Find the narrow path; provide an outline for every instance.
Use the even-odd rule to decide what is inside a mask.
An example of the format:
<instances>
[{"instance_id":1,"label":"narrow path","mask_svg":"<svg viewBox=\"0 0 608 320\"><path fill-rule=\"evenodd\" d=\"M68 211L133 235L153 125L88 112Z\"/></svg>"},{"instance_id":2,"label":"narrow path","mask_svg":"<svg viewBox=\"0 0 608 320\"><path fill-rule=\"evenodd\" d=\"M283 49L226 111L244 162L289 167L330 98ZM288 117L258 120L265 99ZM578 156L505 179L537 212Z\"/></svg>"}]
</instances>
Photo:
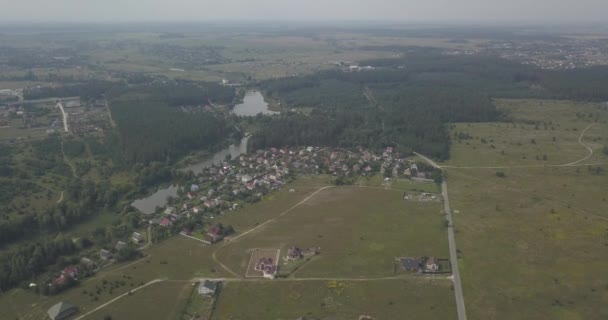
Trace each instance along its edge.
<instances>
[{"instance_id":1,"label":"narrow path","mask_svg":"<svg viewBox=\"0 0 608 320\"><path fill-rule=\"evenodd\" d=\"M585 134L594 124L595 123L592 123L583 130L580 135L578 139L579 144L587 149L589 153L587 156L579 160L566 164L562 165L565 166L571 166L586 160L590 158L593 154L594 152L592 148L585 144L582 140Z\"/></svg>"},{"instance_id":2,"label":"narrow path","mask_svg":"<svg viewBox=\"0 0 608 320\"><path fill-rule=\"evenodd\" d=\"M60 197L56 203L59 204L63 201L64 195L64 191L61 191Z\"/></svg>"},{"instance_id":3,"label":"narrow path","mask_svg":"<svg viewBox=\"0 0 608 320\"><path fill-rule=\"evenodd\" d=\"M275 217L270 219L263 223L251 229L232 238L228 241L226 241L215 250L213 251L212 256L213 261L222 267L226 271L235 276L239 278L243 277L240 276L220 261L217 257L217 251L229 244L236 241L242 237L261 228L279 217L283 216L304 203L322 191L334 186L326 186L321 188L320 188L304 199Z\"/></svg>"},{"instance_id":4,"label":"narrow path","mask_svg":"<svg viewBox=\"0 0 608 320\"><path fill-rule=\"evenodd\" d=\"M581 133L578 139L578 143L582 146L587 149L588 155L578 160L568 163L564 164L544 165L526 165L504 166L440 166L433 162L434 166L438 168L468 169L499 169L522 168L532 168L555 167L568 167L577 166L600 165L606 165L607 163L583 164L578 164L590 158L593 154L594 150L582 141L585 134L589 129L595 125L595 122L587 126ZM415 153L423 158L425 157L419 154ZM426 158L427 161L431 159Z\"/></svg>"},{"instance_id":5,"label":"narrow path","mask_svg":"<svg viewBox=\"0 0 608 320\"><path fill-rule=\"evenodd\" d=\"M61 150L63 157L64 162L69 166L72 172L72 174L74 178L78 178L78 177L75 166L74 165L68 158L64 150L64 141L62 136L61 139L60 137L61 141L60 143L61 145Z\"/></svg>"},{"instance_id":6,"label":"narrow path","mask_svg":"<svg viewBox=\"0 0 608 320\"><path fill-rule=\"evenodd\" d=\"M208 244L208 243L198 238L192 236L186 235L188 234L179 233L179 235L196 241L200 242L204 244Z\"/></svg>"},{"instance_id":7,"label":"narrow path","mask_svg":"<svg viewBox=\"0 0 608 320\"><path fill-rule=\"evenodd\" d=\"M116 127L116 124L112 116L112 114L107 99L104 99L104 101L105 107L109 117L110 123L112 127Z\"/></svg>"},{"instance_id":8,"label":"narrow path","mask_svg":"<svg viewBox=\"0 0 608 320\"><path fill-rule=\"evenodd\" d=\"M163 279L155 279L143 285L133 289L128 292L121 295L95 308L88 312L73 319L74 320L80 320L105 307L117 301L133 292L135 292L146 287L155 283L161 282L165 280Z\"/></svg>"},{"instance_id":9,"label":"narrow path","mask_svg":"<svg viewBox=\"0 0 608 320\"><path fill-rule=\"evenodd\" d=\"M447 183L444 174L444 178L442 184L442 192L444 200L444 208L448 225L448 236L450 256L450 260L452 268L454 291L456 302L458 317L459 320L466 320L466 311L461 281L459 271L458 259L455 239L452 215L449 202ZM418 153L414 153L426 161L427 163L436 168L441 169L434 161Z\"/></svg>"},{"instance_id":10,"label":"narrow path","mask_svg":"<svg viewBox=\"0 0 608 320\"><path fill-rule=\"evenodd\" d=\"M152 235L151 231L152 227L151 225L148 225L146 233L147 233L147 243L144 245L138 248L138 250L144 250L151 246L152 242Z\"/></svg>"}]
</instances>

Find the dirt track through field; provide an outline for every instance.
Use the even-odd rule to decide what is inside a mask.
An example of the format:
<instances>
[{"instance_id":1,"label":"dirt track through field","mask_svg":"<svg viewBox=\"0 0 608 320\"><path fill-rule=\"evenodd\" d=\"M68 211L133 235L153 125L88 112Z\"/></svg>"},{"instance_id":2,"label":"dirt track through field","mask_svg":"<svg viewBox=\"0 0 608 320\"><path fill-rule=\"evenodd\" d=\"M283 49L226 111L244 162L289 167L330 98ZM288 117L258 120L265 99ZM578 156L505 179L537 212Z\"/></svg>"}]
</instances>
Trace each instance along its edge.
<instances>
[{"instance_id":1,"label":"dirt track through field","mask_svg":"<svg viewBox=\"0 0 608 320\"><path fill-rule=\"evenodd\" d=\"M74 320L80 320L84 318L101 309L102 309L111 304L132 293L144 288L150 285L160 282L165 281L164 279L155 279L143 285L133 289L128 292L121 295L95 308L88 312L73 319Z\"/></svg>"},{"instance_id":2,"label":"dirt track through field","mask_svg":"<svg viewBox=\"0 0 608 320\"><path fill-rule=\"evenodd\" d=\"M582 146L587 149L588 155L578 160L568 163L564 164L548 165L527 165L505 166L440 166L433 162L435 166L439 168L452 169L499 169L522 168L532 168L555 167L571 167L578 166L601 165L607 165L608 163L603 163L581 164L579 163L589 159L594 154L594 150L582 141L585 134L589 129L596 124L592 123L587 126L581 133L578 139L578 143Z\"/></svg>"},{"instance_id":3,"label":"dirt track through field","mask_svg":"<svg viewBox=\"0 0 608 320\"><path fill-rule=\"evenodd\" d=\"M223 268L226 271L234 276L238 278L243 278L240 276L219 260L216 255L217 251L227 245L236 241L242 237L261 228L266 225L273 221L279 217L283 216L303 204L316 195L324 190L325 190L334 186L327 186L320 188L304 199L298 203L281 213L277 216L253 228L230 239L230 241L225 242L220 246L212 253L212 260Z\"/></svg>"}]
</instances>

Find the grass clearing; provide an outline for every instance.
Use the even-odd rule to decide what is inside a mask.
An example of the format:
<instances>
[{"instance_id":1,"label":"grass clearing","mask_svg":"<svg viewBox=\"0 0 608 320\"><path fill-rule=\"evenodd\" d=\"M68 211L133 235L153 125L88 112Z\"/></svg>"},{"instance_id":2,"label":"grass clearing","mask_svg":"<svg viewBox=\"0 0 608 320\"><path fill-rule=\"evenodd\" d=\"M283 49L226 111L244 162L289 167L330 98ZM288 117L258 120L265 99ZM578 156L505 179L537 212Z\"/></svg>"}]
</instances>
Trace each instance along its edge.
<instances>
[{"instance_id":1,"label":"grass clearing","mask_svg":"<svg viewBox=\"0 0 608 320\"><path fill-rule=\"evenodd\" d=\"M468 316L475 319L608 319L608 309L601 307L608 298L608 280L602 274L608 267L608 204L605 190L608 190L608 166L574 167L518 167L495 169L447 169L448 185L454 218L459 264ZM582 140L594 150L594 155L583 163L606 161L606 157L597 149L606 138L605 110L594 105L568 102L516 100L501 102L516 120L515 127L511 124L457 124L452 132L467 130L470 135L494 140L495 150L475 139L453 144L451 165L470 166L524 166L544 162L550 164L563 164L581 159L588 155L588 151L577 142L584 127L594 124L586 133ZM522 159L523 154L548 154L548 160ZM500 154L501 146L509 145L505 156ZM544 129L544 122L552 124L556 129ZM523 146L513 146L516 141L528 141ZM531 121L541 121L539 130ZM589 114L601 116L597 122ZM497 171L503 172L504 177L498 177ZM537 144L528 143L533 138ZM552 141L552 136L556 136L557 142Z\"/></svg>"},{"instance_id":2,"label":"grass clearing","mask_svg":"<svg viewBox=\"0 0 608 320\"><path fill-rule=\"evenodd\" d=\"M159 282L142 289L115 302L100 310L93 313L84 319L102 319L106 316L110 316L114 319L164 319L168 320L175 319L179 319L186 310L188 299L196 289L193 283L185 282Z\"/></svg>"},{"instance_id":3,"label":"grass clearing","mask_svg":"<svg viewBox=\"0 0 608 320\"><path fill-rule=\"evenodd\" d=\"M599 160L608 160L606 156L602 154L601 149L607 143L606 139L608 110L597 104L565 101L537 100L497 100L500 109L514 119L514 123L459 123L453 125L452 134L453 142L451 150L451 159L444 164L451 166L538 166L566 164L588 156L588 150L577 141L585 128L592 125L583 137L583 142L588 143L594 151L594 155L587 163ZM459 134L469 135L472 139L458 139Z\"/></svg>"},{"instance_id":4,"label":"grass clearing","mask_svg":"<svg viewBox=\"0 0 608 320\"><path fill-rule=\"evenodd\" d=\"M239 274L244 274L249 262L249 251L255 248L280 248L282 253L286 253L289 247L296 246L301 248L320 247L321 253L297 272L295 277L386 277L394 274L394 257L406 255L432 255L440 257L447 257L447 236L443 224L443 216L440 204L406 201L401 199L402 191L358 187L347 187L326 189L284 216L279 217L261 228L235 241L228 243L217 251L217 258Z\"/></svg>"},{"instance_id":5,"label":"grass clearing","mask_svg":"<svg viewBox=\"0 0 608 320\"><path fill-rule=\"evenodd\" d=\"M271 281L263 282L225 283L217 303L212 320L228 319L235 320L264 320L294 319L304 316L313 318L345 320L358 319L360 315L370 315L377 319L433 319L457 319L451 283L447 280L413 279L411 280L396 280L361 282L304 281L300 282Z\"/></svg>"}]
</instances>

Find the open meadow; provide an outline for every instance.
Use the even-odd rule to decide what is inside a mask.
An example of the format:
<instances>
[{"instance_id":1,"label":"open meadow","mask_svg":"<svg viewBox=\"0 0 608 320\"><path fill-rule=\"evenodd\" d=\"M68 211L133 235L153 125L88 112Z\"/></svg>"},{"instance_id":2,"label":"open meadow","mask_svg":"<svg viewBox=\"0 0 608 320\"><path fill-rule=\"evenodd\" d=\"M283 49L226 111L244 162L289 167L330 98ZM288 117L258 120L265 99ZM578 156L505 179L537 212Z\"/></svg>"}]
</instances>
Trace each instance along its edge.
<instances>
[{"instance_id":1,"label":"open meadow","mask_svg":"<svg viewBox=\"0 0 608 320\"><path fill-rule=\"evenodd\" d=\"M488 143L482 143L477 139L453 143L452 159L449 164L468 168L447 167L447 180L454 220L459 259L459 264L468 316L473 319L604 319L608 317L608 310L603 302L608 300L608 279L602 274L608 267L608 201L607 157L600 148L608 139L606 132L606 109L595 105L548 101L502 101L501 106L515 119L514 123L457 124L451 133L466 132L472 136L486 139ZM536 155L541 157L546 154L547 160L535 160ZM582 165L586 163L605 163L602 165ZM478 167L505 166L500 168L471 168ZM537 130L534 121L541 121ZM585 128L589 129L581 136Z\"/></svg>"},{"instance_id":2,"label":"open meadow","mask_svg":"<svg viewBox=\"0 0 608 320\"><path fill-rule=\"evenodd\" d=\"M320 254L314 257L294 274L295 278L318 277L386 277L394 274L395 257L408 256L428 256L447 257L447 241L442 210L440 202L423 202L407 201L402 199L403 191L369 187L337 187L323 190L295 209L244 236L228 242L217 250L217 258L239 274L244 274L247 267L252 250L256 248L273 248L280 249L283 256L291 246L303 248L320 247Z\"/></svg>"},{"instance_id":3,"label":"open meadow","mask_svg":"<svg viewBox=\"0 0 608 320\"><path fill-rule=\"evenodd\" d=\"M497 105L513 122L485 123L458 123L453 125L452 136L451 159L444 165L449 166L538 166L567 164L584 158L589 154L585 145L594 150L594 154L580 163L592 163L607 159L600 149L608 143L606 136L608 132L608 106L598 104L563 101L541 100L497 100ZM580 137L583 144L578 143Z\"/></svg>"},{"instance_id":4,"label":"open meadow","mask_svg":"<svg viewBox=\"0 0 608 320\"><path fill-rule=\"evenodd\" d=\"M279 320L296 319L300 317L309 317L315 319L325 319L348 320L357 319L362 315L369 315L377 319L456 319L455 305L450 281L443 279L418 278L405 280L353 281L294 281L234 282L226 283L218 299L212 320Z\"/></svg>"}]
</instances>

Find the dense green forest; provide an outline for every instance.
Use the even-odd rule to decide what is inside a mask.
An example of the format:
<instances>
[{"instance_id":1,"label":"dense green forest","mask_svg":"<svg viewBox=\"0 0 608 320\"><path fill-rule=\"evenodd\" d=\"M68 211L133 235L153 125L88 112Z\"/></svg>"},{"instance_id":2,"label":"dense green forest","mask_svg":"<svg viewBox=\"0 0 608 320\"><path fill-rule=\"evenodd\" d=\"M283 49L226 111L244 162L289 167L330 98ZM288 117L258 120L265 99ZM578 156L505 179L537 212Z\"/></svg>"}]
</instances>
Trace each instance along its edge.
<instances>
[{"instance_id":1,"label":"dense green forest","mask_svg":"<svg viewBox=\"0 0 608 320\"><path fill-rule=\"evenodd\" d=\"M606 67L560 71L545 71L493 56L479 55L445 55L439 49L420 48L410 48L402 58L364 60L359 64L373 66L374 70L351 72L339 70L324 71L315 74L261 82L260 86L268 96L288 108L309 107L314 108L310 118L296 113L287 113L275 118L260 121L260 129L251 141L256 148L287 145L330 145L346 147L361 146L375 148L394 146L405 152L415 150L439 159L446 159L449 155L449 140L446 125L451 122L472 122L497 120L501 115L493 104L492 98L548 98L603 101L608 99L608 81Z\"/></svg>"},{"instance_id":2,"label":"dense green forest","mask_svg":"<svg viewBox=\"0 0 608 320\"><path fill-rule=\"evenodd\" d=\"M232 137L238 137L232 120L221 113L195 112L186 112L178 107L183 105L194 106L206 105L211 101L222 104L231 103L235 97L234 89L210 83L203 85L188 83L176 83L174 84L152 85L142 86L127 93L113 98L111 104L112 113L117 124L122 151L127 163L148 163L152 161L158 161L171 162L193 150L202 149L211 149Z\"/></svg>"},{"instance_id":3,"label":"dense green forest","mask_svg":"<svg viewBox=\"0 0 608 320\"><path fill-rule=\"evenodd\" d=\"M290 107L314 107L310 118L296 113L287 113L278 118L262 121L260 130L251 140L255 147L290 145L332 145L344 147L361 146L375 148L394 146L405 152L419 151L440 159L448 158L449 142L446 124L455 121L495 121L500 115L492 102L491 97L531 97L543 94L532 88L532 82L536 80L535 70L503 60L491 57L448 56L432 51L426 51L409 55L405 58L366 61L362 64L374 66L375 70L356 72L348 72L337 70L321 72L313 75L262 82L261 86L271 98L285 103Z\"/></svg>"}]
</instances>

